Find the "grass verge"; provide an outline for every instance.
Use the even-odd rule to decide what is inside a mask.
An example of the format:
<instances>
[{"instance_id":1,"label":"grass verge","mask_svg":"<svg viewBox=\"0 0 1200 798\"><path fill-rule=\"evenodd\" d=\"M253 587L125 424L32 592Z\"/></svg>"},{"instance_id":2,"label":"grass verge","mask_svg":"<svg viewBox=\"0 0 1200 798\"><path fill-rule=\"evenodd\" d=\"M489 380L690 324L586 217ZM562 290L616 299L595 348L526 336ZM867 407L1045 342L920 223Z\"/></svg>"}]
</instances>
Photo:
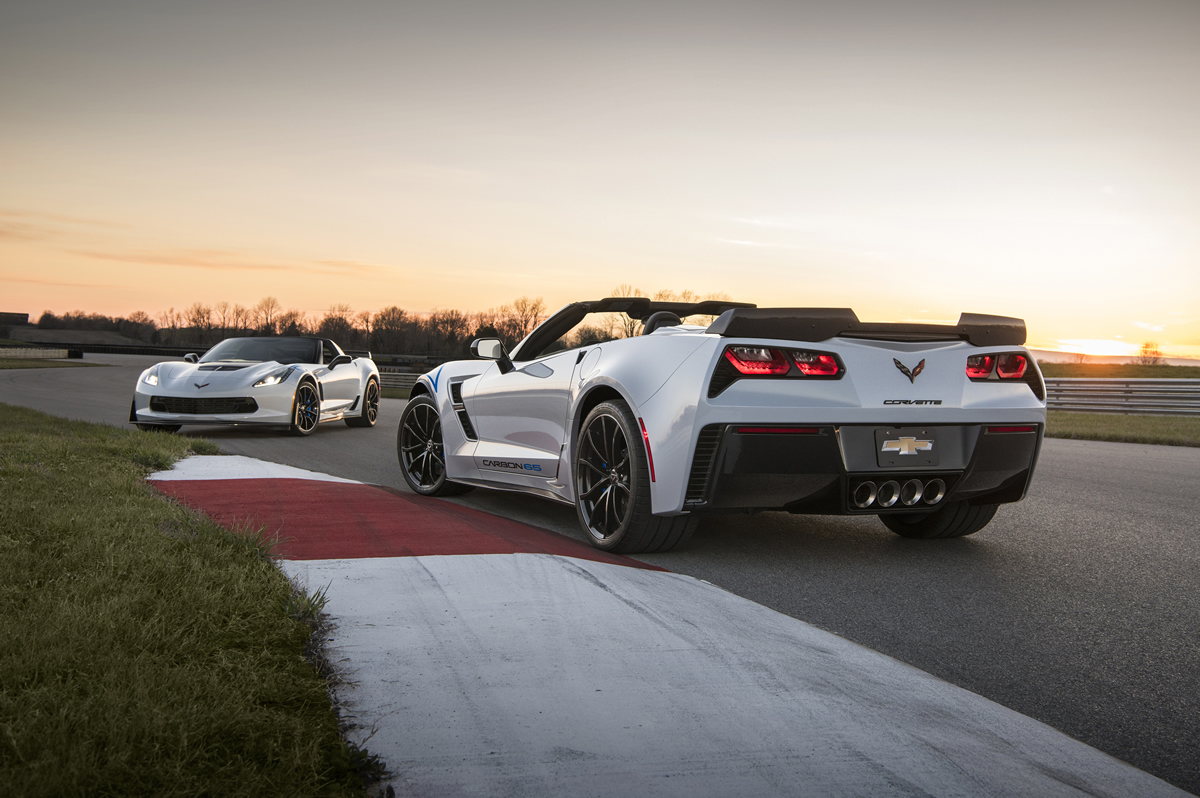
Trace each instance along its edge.
<instances>
[{"instance_id":1,"label":"grass verge","mask_svg":"<svg viewBox=\"0 0 1200 798\"><path fill-rule=\"evenodd\" d=\"M89 367L99 367L107 364L76 362L78 361L53 360L4 358L0 358L0 370L13 369L58 368Z\"/></svg>"},{"instance_id":2,"label":"grass verge","mask_svg":"<svg viewBox=\"0 0 1200 798\"><path fill-rule=\"evenodd\" d=\"M1193 379L1200 378L1200 366L1149 365L1127 364L1086 364L1052 363L1039 361L1039 367L1045 377L1056 378L1125 378L1148 379Z\"/></svg>"},{"instance_id":3,"label":"grass verge","mask_svg":"<svg viewBox=\"0 0 1200 798\"><path fill-rule=\"evenodd\" d=\"M410 389L390 388L381 388L381 394L382 398L407 400L410 396Z\"/></svg>"},{"instance_id":4,"label":"grass verge","mask_svg":"<svg viewBox=\"0 0 1200 798\"><path fill-rule=\"evenodd\" d=\"M1153 416L1066 412L1050 410L1047 419L1047 437L1182 446L1200 446L1200 418L1175 416Z\"/></svg>"},{"instance_id":5,"label":"grass verge","mask_svg":"<svg viewBox=\"0 0 1200 798\"><path fill-rule=\"evenodd\" d=\"M313 630L300 616L317 614L321 599L301 596L266 555L267 545L257 534L234 534L152 491L143 478L189 453L216 453L210 441L63 420L20 407L0 405L0 702L0 783L10 795L363 795L362 766L370 757L343 741L323 676L303 655Z\"/></svg>"}]
</instances>

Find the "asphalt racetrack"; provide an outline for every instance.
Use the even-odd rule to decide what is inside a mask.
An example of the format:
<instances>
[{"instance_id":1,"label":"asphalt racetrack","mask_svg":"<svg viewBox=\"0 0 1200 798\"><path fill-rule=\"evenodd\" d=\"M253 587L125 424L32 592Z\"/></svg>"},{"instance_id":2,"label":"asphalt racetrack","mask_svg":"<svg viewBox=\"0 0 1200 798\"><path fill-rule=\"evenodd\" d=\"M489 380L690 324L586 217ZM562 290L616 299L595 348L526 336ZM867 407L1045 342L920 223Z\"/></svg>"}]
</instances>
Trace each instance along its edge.
<instances>
[{"instance_id":1,"label":"asphalt racetrack","mask_svg":"<svg viewBox=\"0 0 1200 798\"><path fill-rule=\"evenodd\" d=\"M767 514L710 518L684 550L637 559L701 579L893 657L1038 720L1186 790L1200 794L1200 497L1200 449L1047 439L1029 499L1003 508L988 527L968 539L912 542L891 534L876 519ZM291 438L276 430L186 426L182 434L204 435L224 450L405 491L395 458L395 430L403 402L385 399L375 429L350 429L340 422L323 426L308 438ZM111 368L0 370L0 401L89 421L126 425L134 380L156 358L88 355L85 362L112 362ZM480 490L449 501L582 539L573 509L532 497Z\"/></svg>"}]
</instances>

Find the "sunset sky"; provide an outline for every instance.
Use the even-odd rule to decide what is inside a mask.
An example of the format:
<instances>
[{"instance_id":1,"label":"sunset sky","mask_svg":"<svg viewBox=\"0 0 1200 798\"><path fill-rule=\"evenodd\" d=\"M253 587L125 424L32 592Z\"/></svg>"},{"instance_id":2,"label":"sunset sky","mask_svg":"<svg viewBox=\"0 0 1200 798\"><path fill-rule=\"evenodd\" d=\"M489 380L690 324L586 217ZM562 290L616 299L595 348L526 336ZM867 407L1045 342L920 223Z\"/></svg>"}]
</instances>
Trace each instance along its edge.
<instances>
[{"instance_id":1,"label":"sunset sky","mask_svg":"<svg viewBox=\"0 0 1200 798\"><path fill-rule=\"evenodd\" d=\"M1150 339L1174 357L1200 357L1200 1L800 2L319 2L39 2L0 5L0 312L84 311L118 315L224 301L250 306L266 295L319 316L327 307L484 310L523 295L544 297L549 307L607 295L614 286L717 292L765 306L847 306L871 320L955 320L961 310L1025 317L1032 347L1124 355Z\"/></svg>"}]
</instances>

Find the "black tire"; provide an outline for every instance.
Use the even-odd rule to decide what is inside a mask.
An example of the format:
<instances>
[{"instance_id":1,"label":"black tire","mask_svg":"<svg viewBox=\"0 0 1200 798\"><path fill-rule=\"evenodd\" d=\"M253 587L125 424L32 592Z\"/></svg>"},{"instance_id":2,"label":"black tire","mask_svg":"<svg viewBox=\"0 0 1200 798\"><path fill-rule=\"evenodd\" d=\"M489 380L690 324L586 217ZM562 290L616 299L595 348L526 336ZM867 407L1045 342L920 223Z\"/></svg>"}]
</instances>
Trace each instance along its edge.
<instances>
[{"instance_id":1,"label":"black tire","mask_svg":"<svg viewBox=\"0 0 1200 798\"><path fill-rule=\"evenodd\" d=\"M155 432L174 433L181 429L181 425L171 425L149 424L137 423L136 425L139 430L145 432Z\"/></svg>"},{"instance_id":2,"label":"black tire","mask_svg":"<svg viewBox=\"0 0 1200 798\"><path fill-rule=\"evenodd\" d=\"M903 537L914 539L938 539L962 537L973 534L986 526L998 510L998 505L980 505L972 506L964 501L950 503L934 512L923 514L884 514L879 516L881 521L893 532Z\"/></svg>"},{"instance_id":3,"label":"black tire","mask_svg":"<svg viewBox=\"0 0 1200 798\"><path fill-rule=\"evenodd\" d=\"M360 415L343 419L348 427L374 427L378 418L380 394L378 381L373 377L369 379L363 395L363 402Z\"/></svg>"},{"instance_id":4,"label":"black tire","mask_svg":"<svg viewBox=\"0 0 1200 798\"><path fill-rule=\"evenodd\" d=\"M447 496L469 492L473 487L449 481L446 477L445 460L440 419L435 401L427 394L422 394L409 400L402 413L397 431L397 451L398 461L405 481L415 493L425 496Z\"/></svg>"},{"instance_id":5,"label":"black tire","mask_svg":"<svg viewBox=\"0 0 1200 798\"><path fill-rule=\"evenodd\" d=\"M656 516L651 513L650 480L646 453L636 420L627 405L620 401L609 401L596 405L581 425L574 456L574 480L577 513L581 524L592 545L602 550L620 553L644 553L668 551L683 543L693 532L698 522L693 516Z\"/></svg>"},{"instance_id":6,"label":"black tire","mask_svg":"<svg viewBox=\"0 0 1200 798\"><path fill-rule=\"evenodd\" d=\"M320 423L320 400L317 386L311 380L305 380L298 385L294 397L291 420L289 431L292 435L301 436L310 436Z\"/></svg>"}]
</instances>

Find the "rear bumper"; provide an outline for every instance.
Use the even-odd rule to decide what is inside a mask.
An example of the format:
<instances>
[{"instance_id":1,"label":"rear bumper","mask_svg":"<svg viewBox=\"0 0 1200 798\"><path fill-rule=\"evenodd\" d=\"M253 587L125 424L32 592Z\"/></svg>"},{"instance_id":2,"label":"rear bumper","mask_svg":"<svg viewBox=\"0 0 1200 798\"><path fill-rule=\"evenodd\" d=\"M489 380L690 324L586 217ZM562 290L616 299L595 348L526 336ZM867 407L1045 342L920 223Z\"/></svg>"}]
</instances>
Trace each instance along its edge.
<instances>
[{"instance_id":1,"label":"rear bumper","mask_svg":"<svg viewBox=\"0 0 1200 798\"><path fill-rule=\"evenodd\" d=\"M1020 501L1028 490L1044 432L1043 424L999 425L840 426L756 425L744 424L712 424L702 428L693 458L683 509L691 513L784 510L796 513L837 514L876 514L886 512L927 512L944 502L967 501L973 504L996 504ZM909 439L917 445L889 443Z\"/></svg>"}]
</instances>

